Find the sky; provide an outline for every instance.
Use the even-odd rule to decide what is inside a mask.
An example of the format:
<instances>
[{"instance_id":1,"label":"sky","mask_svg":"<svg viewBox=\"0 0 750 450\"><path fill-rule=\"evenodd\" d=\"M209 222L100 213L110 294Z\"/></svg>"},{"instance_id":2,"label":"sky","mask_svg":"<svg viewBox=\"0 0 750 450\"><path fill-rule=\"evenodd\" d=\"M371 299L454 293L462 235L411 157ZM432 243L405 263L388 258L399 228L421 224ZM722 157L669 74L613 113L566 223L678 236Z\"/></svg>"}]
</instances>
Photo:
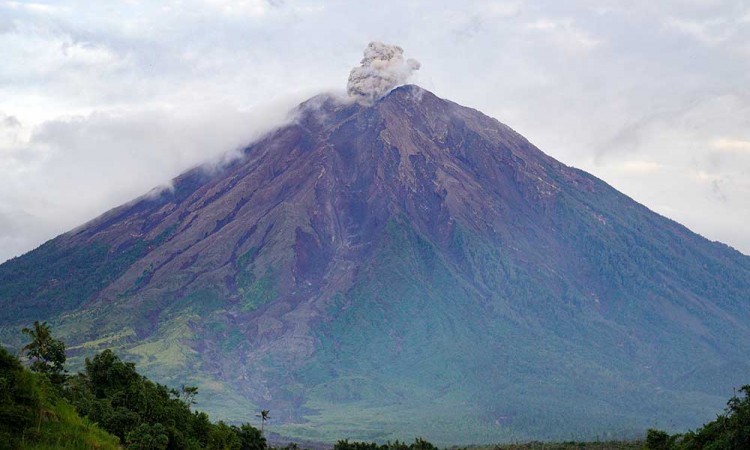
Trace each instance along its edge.
<instances>
[{"instance_id":1,"label":"sky","mask_svg":"<svg viewBox=\"0 0 750 450\"><path fill-rule=\"evenodd\" d=\"M358 64L370 40L402 46L405 55L422 63L410 81L443 97L479 110L506 123L554 158L592 173L639 202L705 236L750 254L750 2L725 0L654 0L360 1L223 0L139 1L0 1L0 262L24 252L162 184L189 168L237 149L283 122L290 107L323 91L344 92L350 68Z\"/></svg>"}]
</instances>

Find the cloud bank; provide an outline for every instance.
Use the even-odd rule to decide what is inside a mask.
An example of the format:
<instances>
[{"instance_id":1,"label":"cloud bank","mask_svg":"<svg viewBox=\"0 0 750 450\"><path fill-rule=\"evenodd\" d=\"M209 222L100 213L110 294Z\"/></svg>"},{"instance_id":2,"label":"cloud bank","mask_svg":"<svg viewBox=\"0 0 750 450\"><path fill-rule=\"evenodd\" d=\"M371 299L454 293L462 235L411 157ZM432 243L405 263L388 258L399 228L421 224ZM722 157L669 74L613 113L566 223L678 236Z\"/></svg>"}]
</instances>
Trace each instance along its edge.
<instances>
[{"instance_id":1,"label":"cloud bank","mask_svg":"<svg viewBox=\"0 0 750 450\"><path fill-rule=\"evenodd\" d=\"M172 178L197 165L218 165L261 135L292 119L287 112L302 99L293 96L264 104L250 110L239 110L227 104L206 104L186 108L152 107L136 110L98 112L49 120L34 126L26 126L13 117L0 115L0 261L27 251L60 233L70 230L116 206L146 194L153 189L168 188Z\"/></svg>"},{"instance_id":2,"label":"cloud bank","mask_svg":"<svg viewBox=\"0 0 750 450\"><path fill-rule=\"evenodd\" d=\"M288 93L302 100L326 90L346 94L342 83L369 41L398 43L423 63L418 84L442 97L479 110L515 128L545 152L567 164L587 170L647 206L714 240L721 240L750 255L750 92L750 3L696 0L569 1L541 0L431 0L360 2L333 2L325 0L167 0L160 2L58 0L0 1L0 261L20 254L164 182L196 161L226 151L251 136L247 132L267 120L264 113L245 115ZM377 77L363 77L375 87L361 90L365 101L383 90Z\"/></svg>"}]
</instances>

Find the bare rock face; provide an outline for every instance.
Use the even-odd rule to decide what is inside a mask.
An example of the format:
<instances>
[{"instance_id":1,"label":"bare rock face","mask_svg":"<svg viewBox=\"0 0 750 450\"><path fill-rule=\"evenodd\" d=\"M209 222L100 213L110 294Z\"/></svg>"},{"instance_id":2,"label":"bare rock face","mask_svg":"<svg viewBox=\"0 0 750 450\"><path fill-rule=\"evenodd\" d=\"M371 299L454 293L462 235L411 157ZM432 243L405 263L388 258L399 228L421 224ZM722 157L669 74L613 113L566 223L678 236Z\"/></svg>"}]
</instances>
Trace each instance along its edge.
<instances>
[{"instance_id":1,"label":"bare rock face","mask_svg":"<svg viewBox=\"0 0 750 450\"><path fill-rule=\"evenodd\" d=\"M34 320L49 320L79 359L105 347L114 347L161 382L198 384L200 405L220 418L247 422L260 407L273 411L278 433L320 441L350 438L382 440L422 436L442 444L552 438L622 436L655 426L685 430L714 417L733 387L746 382L750 342L750 258L718 243L713 243L652 212L587 173L562 165L496 120L408 84L363 103L342 104L323 95L298 106L297 120L247 147L244 156L211 173L199 167L175 179L173 190L127 204L0 266L0 329L4 341L19 346L17 328Z\"/></svg>"}]
</instances>

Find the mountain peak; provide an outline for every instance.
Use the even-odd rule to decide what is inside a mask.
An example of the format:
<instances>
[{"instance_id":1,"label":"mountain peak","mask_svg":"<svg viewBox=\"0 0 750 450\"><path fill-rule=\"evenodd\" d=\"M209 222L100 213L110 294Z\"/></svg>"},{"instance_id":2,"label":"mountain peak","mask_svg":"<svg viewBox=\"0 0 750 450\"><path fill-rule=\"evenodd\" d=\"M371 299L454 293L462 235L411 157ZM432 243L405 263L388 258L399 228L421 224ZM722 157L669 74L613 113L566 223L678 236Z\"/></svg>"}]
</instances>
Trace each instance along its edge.
<instances>
[{"instance_id":1,"label":"mountain peak","mask_svg":"<svg viewBox=\"0 0 750 450\"><path fill-rule=\"evenodd\" d=\"M433 94L433 93L415 84L406 84L397 87L390 91L381 101L388 97L397 98L404 100L410 100L419 103L425 94L437 99L439 98Z\"/></svg>"},{"instance_id":2,"label":"mountain peak","mask_svg":"<svg viewBox=\"0 0 750 450\"><path fill-rule=\"evenodd\" d=\"M302 103L292 110L292 117L306 116L301 119L306 120L308 116L317 116L317 121L334 116L338 117L342 113L346 115L352 115L360 112L378 108L385 104L390 104L395 102L403 107L413 107L421 104L423 98L426 94L432 102L447 102L436 96L431 92L416 85L406 84L395 88L374 101L367 103L358 103L351 98L343 97L333 94L325 93L314 96Z\"/></svg>"}]
</instances>

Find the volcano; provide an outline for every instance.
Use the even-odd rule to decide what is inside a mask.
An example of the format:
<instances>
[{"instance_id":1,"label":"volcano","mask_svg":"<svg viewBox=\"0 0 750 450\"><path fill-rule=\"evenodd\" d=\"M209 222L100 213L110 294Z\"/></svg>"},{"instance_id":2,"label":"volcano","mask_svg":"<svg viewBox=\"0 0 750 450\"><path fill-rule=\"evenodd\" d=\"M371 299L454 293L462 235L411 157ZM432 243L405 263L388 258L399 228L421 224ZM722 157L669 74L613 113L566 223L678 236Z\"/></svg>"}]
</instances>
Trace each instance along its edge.
<instances>
[{"instance_id":1,"label":"volcano","mask_svg":"<svg viewBox=\"0 0 750 450\"><path fill-rule=\"evenodd\" d=\"M170 385L191 384L199 386L198 407L226 420L251 421L260 408L271 410L270 431L323 443L345 438L382 440L420 436L444 445L515 440L626 437L655 426L680 431L713 419L734 387L748 382L750 346L750 258L721 243L712 242L655 213L591 175L554 160L504 124L477 111L440 98L416 86L406 84L371 104L343 102L323 94L298 106L292 121L245 148L241 156L219 167L194 169L174 179L171 188L139 198L0 266L0 333L7 346L21 347L19 328L35 320L46 320L69 347L74 364L104 348L113 348L157 381Z\"/></svg>"}]
</instances>

